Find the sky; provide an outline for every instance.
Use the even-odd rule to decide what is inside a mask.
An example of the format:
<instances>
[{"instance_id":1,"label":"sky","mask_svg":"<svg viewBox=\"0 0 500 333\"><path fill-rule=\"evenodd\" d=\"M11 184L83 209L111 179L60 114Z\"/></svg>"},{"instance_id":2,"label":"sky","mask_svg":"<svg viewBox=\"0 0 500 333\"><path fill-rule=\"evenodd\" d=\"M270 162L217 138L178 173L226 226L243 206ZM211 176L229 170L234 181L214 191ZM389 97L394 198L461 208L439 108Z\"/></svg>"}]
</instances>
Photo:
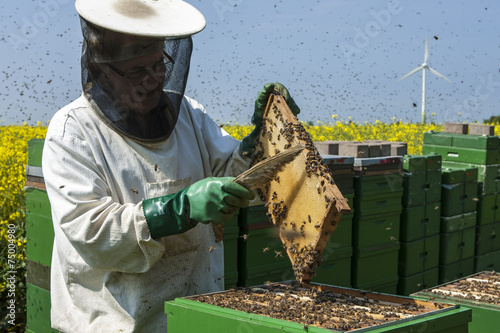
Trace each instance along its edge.
<instances>
[{"instance_id":1,"label":"sky","mask_svg":"<svg viewBox=\"0 0 500 333\"><path fill-rule=\"evenodd\" d=\"M451 83L427 72L427 120L437 122L479 122L500 114L500 23L500 2L496 0L321 0L189 0L207 19L207 27L193 38L194 46L186 94L198 100L217 123L250 124L255 98L265 83L280 82L286 86L301 110L299 120L317 122L334 122L338 120L364 122L385 121L421 122L422 71L404 79L400 78L423 63L426 37L429 45L429 65L449 79ZM80 71L81 35L79 19L72 0L28 0L12 1L2 0L0 4L0 125L47 123L57 110L81 95Z\"/></svg>"}]
</instances>

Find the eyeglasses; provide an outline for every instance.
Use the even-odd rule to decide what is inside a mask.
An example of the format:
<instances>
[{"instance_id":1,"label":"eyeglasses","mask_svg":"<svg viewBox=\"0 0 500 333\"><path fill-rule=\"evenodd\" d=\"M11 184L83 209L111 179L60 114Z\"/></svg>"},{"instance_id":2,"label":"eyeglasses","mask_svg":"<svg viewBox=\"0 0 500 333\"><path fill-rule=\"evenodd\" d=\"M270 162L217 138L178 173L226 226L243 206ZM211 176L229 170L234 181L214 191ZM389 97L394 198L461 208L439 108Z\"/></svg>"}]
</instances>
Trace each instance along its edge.
<instances>
[{"instance_id":1,"label":"eyeglasses","mask_svg":"<svg viewBox=\"0 0 500 333\"><path fill-rule=\"evenodd\" d=\"M122 77L130 80L134 83L140 83L146 81L151 74L151 71L158 77L164 76L167 72L171 72L175 63L173 59L164 51L163 52L164 57L160 61L156 63L152 66L145 67L144 69L136 71L132 73L125 73L107 62L106 65L115 72Z\"/></svg>"}]
</instances>

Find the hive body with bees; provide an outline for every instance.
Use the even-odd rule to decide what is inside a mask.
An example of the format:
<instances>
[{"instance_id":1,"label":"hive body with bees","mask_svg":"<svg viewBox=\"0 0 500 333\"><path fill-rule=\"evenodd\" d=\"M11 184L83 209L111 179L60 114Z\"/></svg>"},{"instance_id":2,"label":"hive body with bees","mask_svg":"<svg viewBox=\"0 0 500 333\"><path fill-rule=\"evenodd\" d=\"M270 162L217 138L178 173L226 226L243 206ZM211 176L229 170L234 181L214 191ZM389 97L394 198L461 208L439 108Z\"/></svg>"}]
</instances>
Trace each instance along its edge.
<instances>
[{"instance_id":1,"label":"hive body with bees","mask_svg":"<svg viewBox=\"0 0 500 333\"><path fill-rule=\"evenodd\" d=\"M472 321L469 326L469 332L473 333L488 332L495 332L499 330L500 326L500 273L492 271L484 271L450 282L412 294L411 296L426 300L433 300L448 303L460 304L463 307L472 309Z\"/></svg>"},{"instance_id":2,"label":"hive body with bees","mask_svg":"<svg viewBox=\"0 0 500 333\"><path fill-rule=\"evenodd\" d=\"M470 310L462 309L455 305L447 304L431 301L424 301L398 296L368 292L354 289L337 287L319 284L302 284L288 281L280 283L270 283L258 286L234 289L222 292L179 298L167 303L165 308L168 318L168 328L177 331L196 331L198 321L203 322L203 332L318 332L394 332L463 333L467 332L467 325L470 320ZM194 317L199 320L187 320Z\"/></svg>"},{"instance_id":3,"label":"hive body with bees","mask_svg":"<svg viewBox=\"0 0 500 333\"><path fill-rule=\"evenodd\" d=\"M261 200L265 202L268 213L274 225L278 228L280 237L294 269L295 276L298 281L311 281L317 267L321 261L321 255L330 235L336 227L343 213L350 211L347 201L337 187L326 165L314 145L309 135L301 124L289 109L283 97L278 94L271 94L266 108L262 127L253 159L253 164L297 145L306 146L297 156L278 173L274 179L263 188L259 188L258 192Z\"/></svg>"}]
</instances>

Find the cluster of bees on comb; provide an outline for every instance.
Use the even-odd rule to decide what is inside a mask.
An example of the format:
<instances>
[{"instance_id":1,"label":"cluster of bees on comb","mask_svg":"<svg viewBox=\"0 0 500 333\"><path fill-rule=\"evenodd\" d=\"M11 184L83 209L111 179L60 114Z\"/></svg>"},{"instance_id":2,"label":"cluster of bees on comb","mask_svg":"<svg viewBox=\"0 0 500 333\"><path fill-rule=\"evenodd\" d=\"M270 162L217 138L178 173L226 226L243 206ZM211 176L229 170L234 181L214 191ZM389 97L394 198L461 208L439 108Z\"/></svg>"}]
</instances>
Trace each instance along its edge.
<instances>
[{"instance_id":1,"label":"cluster of bees on comb","mask_svg":"<svg viewBox=\"0 0 500 333\"><path fill-rule=\"evenodd\" d=\"M500 305L500 273L494 272L482 272L471 277L463 279L438 287L431 289L432 293L438 294L469 300Z\"/></svg>"},{"instance_id":2,"label":"cluster of bees on comb","mask_svg":"<svg viewBox=\"0 0 500 333\"><path fill-rule=\"evenodd\" d=\"M327 329L347 331L381 324L413 316L425 312L424 306L413 303L392 303L368 297L362 294L356 295L345 293L339 293L321 289L314 286L306 288L295 285L275 283L270 283L256 287L234 288L226 292L197 296L195 300L201 302L217 306L294 322L302 324L305 331L309 331L309 325Z\"/></svg>"},{"instance_id":3,"label":"cluster of bees on comb","mask_svg":"<svg viewBox=\"0 0 500 333\"><path fill-rule=\"evenodd\" d=\"M273 114L264 118L259 140L257 141L255 151L252 157L252 165L261 161L267 157L280 153L282 149L287 149L298 144L304 144L305 162L303 168L308 178L312 178L317 181L315 191L318 198L311 198L311 200L323 202L326 210L336 203L335 199L327 193L327 187L335 184L328 167L324 162L313 143L310 136L304 128L298 121L292 122L285 118L276 104L281 102L277 98L268 111ZM287 241L284 247L292 260L293 268L297 281L301 281L304 274L312 276L321 262L321 252L309 245L299 244L300 240L306 237L307 224L313 224L318 233L323 226L319 220L312 221L310 214L307 221L294 221L288 216L290 209L269 183L262 188L257 189L258 196L265 204L269 216L276 227L281 229L280 233ZM327 236L336 226L336 217L332 223L333 228L324 228L324 232ZM278 184L283 181L279 174L272 181ZM262 142L266 142L266 148Z\"/></svg>"}]
</instances>

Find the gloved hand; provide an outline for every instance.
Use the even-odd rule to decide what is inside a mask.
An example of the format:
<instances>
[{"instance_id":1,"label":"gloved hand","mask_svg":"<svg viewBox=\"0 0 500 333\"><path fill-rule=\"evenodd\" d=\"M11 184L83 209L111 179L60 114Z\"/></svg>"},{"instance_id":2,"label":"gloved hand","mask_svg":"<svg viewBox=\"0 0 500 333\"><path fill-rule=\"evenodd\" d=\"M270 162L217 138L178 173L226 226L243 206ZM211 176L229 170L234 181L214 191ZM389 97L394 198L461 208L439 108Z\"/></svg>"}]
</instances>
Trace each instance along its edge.
<instances>
[{"instance_id":1,"label":"gloved hand","mask_svg":"<svg viewBox=\"0 0 500 333\"><path fill-rule=\"evenodd\" d=\"M256 141L259 135L262 125L264 112L271 93L275 90L279 91L286 101L290 109L295 116L299 114L300 110L289 93L286 87L285 87L280 83L267 83L259 93L256 100L255 105L254 113L251 120L255 127L251 133L243 139L240 145L240 153L244 156L251 156L255 149Z\"/></svg>"},{"instance_id":2,"label":"gloved hand","mask_svg":"<svg viewBox=\"0 0 500 333\"><path fill-rule=\"evenodd\" d=\"M187 231L196 226L198 222L206 224L212 222L216 224L224 223L231 218L237 209L247 207L250 200L254 199L254 193L239 185L232 181L234 177L210 177L197 182L182 190L177 193L156 198L143 200L143 209L152 237L157 238L182 233Z\"/></svg>"},{"instance_id":3,"label":"gloved hand","mask_svg":"<svg viewBox=\"0 0 500 333\"><path fill-rule=\"evenodd\" d=\"M283 96L293 114L296 116L300 113L300 110L289 93L286 87L279 83L267 83L259 93L255 103L254 113L252 117L252 123L259 127L259 130L262 123L264 113L270 96L273 91L276 90Z\"/></svg>"}]
</instances>

